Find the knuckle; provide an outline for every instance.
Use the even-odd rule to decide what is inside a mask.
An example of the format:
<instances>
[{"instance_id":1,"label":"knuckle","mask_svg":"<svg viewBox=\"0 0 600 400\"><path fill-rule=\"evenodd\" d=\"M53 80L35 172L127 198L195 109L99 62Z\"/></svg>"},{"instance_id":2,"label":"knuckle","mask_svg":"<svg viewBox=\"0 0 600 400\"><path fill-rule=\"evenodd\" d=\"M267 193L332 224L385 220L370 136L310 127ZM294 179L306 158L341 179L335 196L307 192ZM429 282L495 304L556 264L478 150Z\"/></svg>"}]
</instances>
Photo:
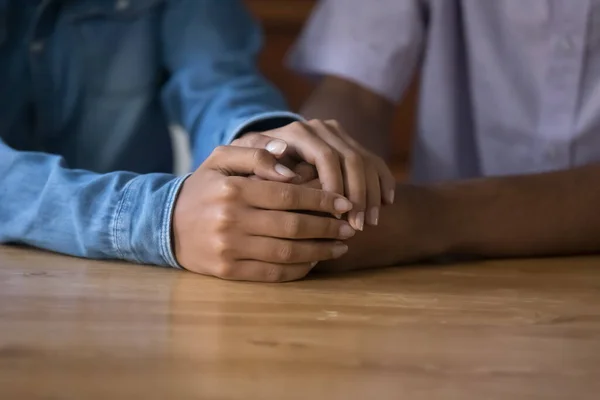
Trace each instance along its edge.
<instances>
[{"instance_id":1,"label":"knuckle","mask_svg":"<svg viewBox=\"0 0 600 400\"><path fill-rule=\"evenodd\" d=\"M215 210L213 217L215 221L215 227L218 232L225 232L229 230L236 225L234 207L227 205L223 205Z\"/></svg>"},{"instance_id":2,"label":"knuckle","mask_svg":"<svg viewBox=\"0 0 600 400\"><path fill-rule=\"evenodd\" d=\"M286 243L279 246L276 251L277 253L276 255L277 259L283 262L289 262L293 259L294 253L293 245Z\"/></svg>"},{"instance_id":3,"label":"knuckle","mask_svg":"<svg viewBox=\"0 0 600 400\"><path fill-rule=\"evenodd\" d=\"M271 265L268 269L266 279L266 281L271 282L282 282L284 278L284 271L282 266L278 265Z\"/></svg>"},{"instance_id":4,"label":"knuckle","mask_svg":"<svg viewBox=\"0 0 600 400\"><path fill-rule=\"evenodd\" d=\"M250 147L256 147L257 143L261 140L262 135L255 133L246 133L239 139L245 146Z\"/></svg>"},{"instance_id":5,"label":"knuckle","mask_svg":"<svg viewBox=\"0 0 600 400\"><path fill-rule=\"evenodd\" d=\"M291 185L285 185L280 188L278 193L279 195L279 199L282 205L286 207L293 208L297 205L298 201L295 191Z\"/></svg>"},{"instance_id":6,"label":"knuckle","mask_svg":"<svg viewBox=\"0 0 600 400\"><path fill-rule=\"evenodd\" d=\"M224 200L234 200L238 198L240 194L240 188L234 179L226 178L222 181L220 188L219 187L220 198Z\"/></svg>"},{"instance_id":7,"label":"knuckle","mask_svg":"<svg viewBox=\"0 0 600 400\"><path fill-rule=\"evenodd\" d=\"M329 237L333 238L338 237L341 225L341 222L335 219L331 218L326 218L326 225L324 229L325 233Z\"/></svg>"},{"instance_id":8,"label":"knuckle","mask_svg":"<svg viewBox=\"0 0 600 400\"><path fill-rule=\"evenodd\" d=\"M326 124L338 130L341 128L341 124L336 120L334 119L330 119L325 121Z\"/></svg>"},{"instance_id":9,"label":"knuckle","mask_svg":"<svg viewBox=\"0 0 600 400\"><path fill-rule=\"evenodd\" d=\"M224 279L232 279L236 276L235 267L233 262L220 262L215 268L214 275L219 278Z\"/></svg>"},{"instance_id":10,"label":"knuckle","mask_svg":"<svg viewBox=\"0 0 600 400\"><path fill-rule=\"evenodd\" d=\"M348 151L345 155L344 157L346 161L349 165L360 167L363 167L364 163L363 157L357 152L355 151Z\"/></svg>"},{"instance_id":11,"label":"knuckle","mask_svg":"<svg viewBox=\"0 0 600 400\"><path fill-rule=\"evenodd\" d=\"M263 149L256 149L253 154L253 158L256 164L263 166L270 163L271 162L273 158L272 156L267 150Z\"/></svg>"},{"instance_id":12,"label":"knuckle","mask_svg":"<svg viewBox=\"0 0 600 400\"><path fill-rule=\"evenodd\" d=\"M327 211L332 210L334 209L333 204L335 200L334 196L328 192L323 191L319 191L318 202L318 206L319 210Z\"/></svg>"},{"instance_id":13,"label":"knuckle","mask_svg":"<svg viewBox=\"0 0 600 400\"><path fill-rule=\"evenodd\" d=\"M335 161L339 158L337 153L332 147L328 146L323 146L323 147L319 149L318 156L321 158L326 159L330 159L334 161Z\"/></svg>"},{"instance_id":14,"label":"knuckle","mask_svg":"<svg viewBox=\"0 0 600 400\"><path fill-rule=\"evenodd\" d=\"M234 141L230 144L234 146L247 147L253 147L257 140L256 135L257 134L247 133L241 137L234 140Z\"/></svg>"},{"instance_id":15,"label":"knuckle","mask_svg":"<svg viewBox=\"0 0 600 400\"><path fill-rule=\"evenodd\" d=\"M295 121L286 126L291 130L296 131L301 131L305 130L305 123L301 121Z\"/></svg>"},{"instance_id":16,"label":"knuckle","mask_svg":"<svg viewBox=\"0 0 600 400\"><path fill-rule=\"evenodd\" d=\"M234 248L230 239L228 235L221 234L216 236L213 245L213 250L218 258L223 262L229 262L233 260L233 256Z\"/></svg>"},{"instance_id":17,"label":"knuckle","mask_svg":"<svg viewBox=\"0 0 600 400\"><path fill-rule=\"evenodd\" d=\"M286 236L292 238L296 238L300 236L302 229L302 224L301 220L298 216L294 215L287 218L284 222L284 231Z\"/></svg>"},{"instance_id":18,"label":"knuckle","mask_svg":"<svg viewBox=\"0 0 600 400\"><path fill-rule=\"evenodd\" d=\"M308 121L308 124L314 127L322 128L325 127L325 124L323 120L319 119L312 119Z\"/></svg>"},{"instance_id":19,"label":"knuckle","mask_svg":"<svg viewBox=\"0 0 600 400\"><path fill-rule=\"evenodd\" d=\"M228 151L228 150L227 146L217 146L213 151L211 155L212 158L219 158L225 155Z\"/></svg>"},{"instance_id":20,"label":"knuckle","mask_svg":"<svg viewBox=\"0 0 600 400\"><path fill-rule=\"evenodd\" d=\"M349 194L350 199L354 205L353 211L358 211L363 210L366 206L367 195L367 191L366 187L362 186L354 189L353 193Z\"/></svg>"},{"instance_id":21,"label":"knuckle","mask_svg":"<svg viewBox=\"0 0 600 400\"><path fill-rule=\"evenodd\" d=\"M343 136L346 142L355 148L360 150L362 152L368 152L364 146L356 140L349 135L341 128L339 132L340 135Z\"/></svg>"}]
</instances>

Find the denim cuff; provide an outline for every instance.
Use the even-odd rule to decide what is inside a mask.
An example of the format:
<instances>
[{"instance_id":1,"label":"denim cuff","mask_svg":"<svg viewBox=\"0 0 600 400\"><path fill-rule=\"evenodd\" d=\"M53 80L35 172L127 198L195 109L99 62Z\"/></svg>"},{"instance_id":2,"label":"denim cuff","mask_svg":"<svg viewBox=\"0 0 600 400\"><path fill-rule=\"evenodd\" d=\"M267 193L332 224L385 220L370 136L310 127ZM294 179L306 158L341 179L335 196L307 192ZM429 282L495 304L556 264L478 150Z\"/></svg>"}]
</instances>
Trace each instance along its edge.
<instances>
[{"instance_id":1,"label":"denim cuff","mask_svg":"<svg viewBox=\"0 0 600 400\"><path fill-rule=\"evenodd\" d=\"M135 177L125 187L120 201L117 207L113 221L112 238L116 254L122 259L142 264L149 264L182 268L177 262L172 247L172 220L174 207L177 196L185 179L189 176L178 177L168 174L148 174Z\"/></svg>"},{"instance_id":2,"label":"denim cuff","mask_svg":"<svg viewBox=\"0 0 600 400\"><path fill-rule=\"evenodd\" d=\"M173 242L173 216L175 203L185 180L191 176L191 173L177 179L175 183L171 188L169 196L167 198L167 203L165 207L165 213L161 229L162 234L161 243L161 254L169 266L180 269L184 269L177 261L174 253Z\"/></svg>"}]
</instances>

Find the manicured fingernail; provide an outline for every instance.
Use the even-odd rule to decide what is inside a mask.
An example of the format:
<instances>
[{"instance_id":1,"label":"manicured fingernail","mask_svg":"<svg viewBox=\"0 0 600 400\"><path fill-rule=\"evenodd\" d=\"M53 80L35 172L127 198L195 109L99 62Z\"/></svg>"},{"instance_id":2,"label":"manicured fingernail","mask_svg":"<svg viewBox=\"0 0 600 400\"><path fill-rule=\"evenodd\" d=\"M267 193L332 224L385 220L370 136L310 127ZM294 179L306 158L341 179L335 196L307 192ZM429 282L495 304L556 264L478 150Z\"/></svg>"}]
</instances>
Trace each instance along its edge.
<instances>
[{"instance_id":1,"label":"manicured fingernail","mask_svg":"<svg viewBox=\"0 0 600 400\"><path fill-rule=\"evenodd\" d=\"M277 173L288 178L292 178L296 177L296 174L288 168L281 164L277 163L274 168Z\"/></svg>"},{"instance_id":2,"label":"manicured fingernail","mask_svg":"<svg viewBox=\"0 0 600 400\"><path fill-rule=\"evenodd\" d=\"M334 202L334 209L340 213L344 213L350 211L352 208L352 203L348 200L344 198L337 198Z\"/></svg>"},{"instance_id":3,"label":"manicured fingernail","mask_svg":"<svg viewBox=\"0 0 600 400\"><path fill-rule=\"evenodd\" d=\"M310 265L312 269L313 268L318 264L318 261L314 261L316 262L312 262Z\"/></svg>"},{"instance_id":4,"label":"manicured fingernail","mask_svg":"<svg viewBox=\"0 0 600 400\"><path fill-rule=\"evenodd\" d=\"M333 249L332 254L333 258L338 258L345 254L348 250L348 246L342 243L338 243Z\"/></svg>"},{"instance_id":5,"label":"manicured fingernail","mask_svg":"<svg viewBox=\"0 0 600 400\"><path fill-rule=\"evenodd\" d=\"M348 224L345 223L339 227L339 237L342 239L346 239L351 237L355 235L355 230Z\"/></svg>"},{"instance_id":6,"label":"manicured fingernail","mask_svg":"<svg viewBox=\"0 0 600 400\"><path fill-rule=\"evenodd\" d=\"M379 208L377 207L372 207L369 212L369 223L374 226L378 225L379 215Z\"/></svg>"},{"instance_id":7,"label":"manicured fingernail","mask_svg":"<svg viewBox=\"0 0 600 400\"><path fill-rule=\"evenodd\" d=\"M388 197L388 201L391 205L392 203L393 205L395 196L395 192L394 190L390 190Z\"/></svg>"},{"instance_id":8,"label":"manicured fingernail","mask_svg":"<svg viewBox=\"0 0 600 400\"><path fill-rule=\"evenodd\" d=\"M272 154L276 155L280 155L284 153L287 147L286 143L280 140L275 139L271 141L266 145L265 149Z\"/></svg>"},{"instance_id":9,"label":"manicured fingernail","mask_svg":"<svg viewBox=\"0 0 600 400\"><path fill-rule=\"evenodd\" d=\"M355 217L355 229L362 231L363 231L364 225L364 212L358 212Z\"/></svg>"}]
</instances>

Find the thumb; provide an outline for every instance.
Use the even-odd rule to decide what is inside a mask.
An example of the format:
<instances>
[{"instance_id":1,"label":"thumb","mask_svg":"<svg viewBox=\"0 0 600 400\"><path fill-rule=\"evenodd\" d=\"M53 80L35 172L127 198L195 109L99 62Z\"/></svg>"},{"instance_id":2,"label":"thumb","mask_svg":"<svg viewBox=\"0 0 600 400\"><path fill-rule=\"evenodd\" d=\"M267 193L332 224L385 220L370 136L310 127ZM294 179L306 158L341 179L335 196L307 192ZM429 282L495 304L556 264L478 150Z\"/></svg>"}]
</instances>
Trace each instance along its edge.
<instances>
[{"instance_id":1,"label":"thumb","mask_svg":"<svg viewBox=\"0 0 600 400\"><path fill-rule=\"evenodd\" d=\"M231 146L221 146L216 148L206 161L202 165L202 167L214 170L230 176L241 176L255 175L263 179L283 182L287 182L296 177L296 174L284 165L280 164L274 156L266 150L262 149L250 148Z\"/></svg>"},{"instance_id":2,"label":"thumb","mask_svg":"<svg viewBox=\"0 0 600 400\"><path fill-rule=\"evenodd\" d=\"M242 136L231 143L232 146L254 148L265 149L278 158L282 157L285 153L288 146L286 142L282 140L273 138L259 133L247 133Z\"/></svg>"}]
</instances>

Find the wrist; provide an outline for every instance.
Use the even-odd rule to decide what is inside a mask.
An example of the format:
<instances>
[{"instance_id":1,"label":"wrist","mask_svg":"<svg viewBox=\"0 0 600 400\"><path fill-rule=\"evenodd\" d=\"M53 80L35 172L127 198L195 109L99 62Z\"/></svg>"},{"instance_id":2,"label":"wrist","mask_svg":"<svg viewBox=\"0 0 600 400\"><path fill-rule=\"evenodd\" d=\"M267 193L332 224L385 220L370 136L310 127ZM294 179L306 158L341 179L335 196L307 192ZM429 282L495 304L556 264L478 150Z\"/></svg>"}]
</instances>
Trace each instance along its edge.
<instances>
[{"instance_id":1,"label":"wrist","mask_svg":"<svg viewBox=\"0 0 600 400\"><path fill-rule=\"evenodd\" d=\"M472 254L474 249L473 245L479 241L485 236L489 225L480 220L485 213L484 209L496 199L495 194L489 193L484 196L473 196L473 182L461 182L459 183L449 183L436 185L429 188L435 215L435 252L437 257L452 256L460 256Z\"/></svg>"},{"instance_id":2,"label":"wrist","mask_svg":"<svg viewBox=\"0 0 600 400\"><path fill-rule=\"evenodd\" d=\"M420 188L423 192L422 205L425 209L426 216L423 218L428 227L428 231L425 235L429 238L425 241L424 252L425 258L434 259L452 255L460 236L459 232L460 228L464 222L457 218L457 213L456 204L452 196L447 192L446 187L441 185Z\"/></svg>"},{"instance_id":3,"label":"wrist","mask_svg":"<svg viewBox=\"0 0 600 400\"><path fill-rule=\"evenodd\" d=\"M454 246L454 240L455 236L453 218L452 201L446 196L443 187L411 185L402 184L397 186L396 193L396 200L390 211L392 214L390 219L394 222L390 229L394 244L393 249L396 263L420 261L442 257L450 255Z\"/></svg>"},{"instance_id":4,"label":"wrist","mask_svg":"<svg viewBox=\"0 0 600 400\"><path fill-rule=\"evenodd\" d=\"M344 257L319 263L317 271L337 272L356 269L389 266L417 262L442 257L449 254L453 246L453 230L450 206L445 196L437 188L411 185L401 184L396 187L396 199L394 204L382 208L378 226L374 227L365 227L365 232L358 232L352 239L348 240L349 251Z\"/></svg>"}]
</instances>

